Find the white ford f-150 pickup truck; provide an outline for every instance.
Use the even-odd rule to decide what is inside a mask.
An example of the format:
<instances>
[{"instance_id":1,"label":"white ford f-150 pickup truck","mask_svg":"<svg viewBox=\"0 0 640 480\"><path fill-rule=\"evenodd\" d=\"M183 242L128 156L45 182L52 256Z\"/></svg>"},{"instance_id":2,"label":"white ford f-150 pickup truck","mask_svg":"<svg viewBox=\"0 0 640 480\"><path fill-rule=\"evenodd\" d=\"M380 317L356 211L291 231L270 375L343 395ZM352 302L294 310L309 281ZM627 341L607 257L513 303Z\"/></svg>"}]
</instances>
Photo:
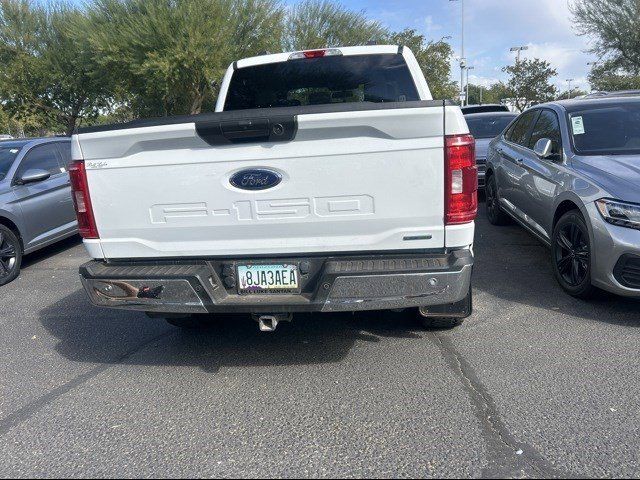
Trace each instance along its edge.
<instances>
[{"instance_id":1,"label":"white ford f-150 pickup truck","mask_svg":"<svg viewBox=\"0 0 640 480\"><path fill-rule=\"evenodd\" d=\"M365 46L265 55L233 62L223 79L215 113L140 120L122 124L84 128L72 137L71 179L81 233L92 261L79 268L83 284L94 305L143 311L182 326L190 325L194 314L244 312L253 314L267 332L296 312L327 312L414 308L428 326L452 327L471 313L471 274L473 263L474 220L477 212L477 173L472 138L459 108L448 101L435 101L411 50L396 46Z\"/></svg>"}]
</instances>

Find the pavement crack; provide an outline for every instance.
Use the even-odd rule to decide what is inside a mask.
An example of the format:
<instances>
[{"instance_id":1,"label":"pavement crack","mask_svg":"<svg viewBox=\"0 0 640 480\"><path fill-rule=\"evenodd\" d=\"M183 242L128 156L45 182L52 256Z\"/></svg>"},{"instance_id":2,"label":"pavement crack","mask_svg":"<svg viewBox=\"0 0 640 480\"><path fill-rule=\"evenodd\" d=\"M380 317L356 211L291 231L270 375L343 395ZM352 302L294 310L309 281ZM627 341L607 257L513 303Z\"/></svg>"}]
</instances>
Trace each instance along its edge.
<instances>
[{"instance_id":1,"label":"pavement crack","mask_svg":"<svg viewBox=\"0 0 640 480\"><path fill-rule=\"evenodd\" d=\"M489 464L482 470L481 476L485 478L507 478L540 477L569 478L567 474L558 470L532 446L518 441L508 429L501 418L494 400L469 363L457 350L449 338L437 333L432 333L431 337L434 343L439 349L446 363L461 381L464 389L468 395L481 428L481 434L486 443Z\"/></svg>"},{"instance_id":2,"label":"pavement crack","mask_svg":"<svg viewBox=\"0 0 640 480\"><path fill-rule=\"evenodd\" d=\"M0 437L3 436L13 428L29 419L45 407L73 389L81 385L105 371L114 366L120 364L132 356L146 347L173 334L175 330L169 330L148 340L136 346L118 357L110 363L99 365L88 371L57 387L8 415L0 420Z\"/></svg>"}]
</instances>

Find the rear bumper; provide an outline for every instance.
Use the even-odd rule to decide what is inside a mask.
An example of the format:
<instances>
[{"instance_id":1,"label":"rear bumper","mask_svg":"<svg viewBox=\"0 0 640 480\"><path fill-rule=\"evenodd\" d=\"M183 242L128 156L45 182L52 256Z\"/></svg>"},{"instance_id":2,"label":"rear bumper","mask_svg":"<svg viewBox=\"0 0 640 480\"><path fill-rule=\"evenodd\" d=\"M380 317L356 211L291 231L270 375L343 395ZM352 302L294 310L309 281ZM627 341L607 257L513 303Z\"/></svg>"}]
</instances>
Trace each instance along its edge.
<instances>
[{"instance_id":1,"label":"rear bumper","mask_svg":"<svg viewBox=\"0 0 640 480\"><path fill-rule=\"evenodd\" d=\"M163 313L209 313L240 312L261 313L358 311L458 304L469 295L474 254L468 248L441 254L409 254L353 255L246 260L231 259L109 263L93 261L80 267L80 278L93 304L105 307ZM237 263L268 263L281 262L296 263L300 270L301 294L250 295L239 294L233 283Z\"/></svg>"}]
</instances>

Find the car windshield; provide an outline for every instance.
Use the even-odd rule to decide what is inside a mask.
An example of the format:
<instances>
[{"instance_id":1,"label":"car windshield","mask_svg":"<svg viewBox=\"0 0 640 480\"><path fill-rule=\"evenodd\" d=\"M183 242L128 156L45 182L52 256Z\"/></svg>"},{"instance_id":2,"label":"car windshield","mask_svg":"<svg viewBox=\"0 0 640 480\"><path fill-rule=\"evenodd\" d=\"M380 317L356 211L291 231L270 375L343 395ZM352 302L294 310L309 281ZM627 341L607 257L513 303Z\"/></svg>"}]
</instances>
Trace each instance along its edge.
<instances>
[{"instance_id":1,"label":"car windshield","mask_svg":"<svg viewBox=\"0 0 640 480\"><path fill-rule=\"evenodd\" d=\"M476 139L494 138L500 134L516 117L515 115L488 115L475 116L470 116L466 117L466 120L471 133Z\"/></svg>"},{"instance_id":2,"label":"car windshield","mask_svg":"<svg viewBox=\"0 0 640 480\"><path fill-rule=\"evenodd\" d=\"M0 180L4 179L7 174L20 150L19 148L13 147L0 147Z\"/></svg>"},{"instance_id":3,"label":"car windshield","mask_svg":"<svg viewBox=\"0 0 640 480\"><path fill-rule=\"evenodd\" d=\"M224 109L233 110L261 108L360 102L398 102L419 100L418 93L410 72L402 55L394 54L335 56L305 59L299 59L240 68L234 72L229 86Z\"/></svg>"},{"instance_id":4,"label":"car windshield","mask_svg":"<svg viewBox=\"0 0 640 480\"><path fill-rule=\"evenodd\" d=\"M583 110L569 112L569 124L576 153L583 155L621 155L640 154L640 102L627 103L606 104Z\"/></svg>"}]
</instances>

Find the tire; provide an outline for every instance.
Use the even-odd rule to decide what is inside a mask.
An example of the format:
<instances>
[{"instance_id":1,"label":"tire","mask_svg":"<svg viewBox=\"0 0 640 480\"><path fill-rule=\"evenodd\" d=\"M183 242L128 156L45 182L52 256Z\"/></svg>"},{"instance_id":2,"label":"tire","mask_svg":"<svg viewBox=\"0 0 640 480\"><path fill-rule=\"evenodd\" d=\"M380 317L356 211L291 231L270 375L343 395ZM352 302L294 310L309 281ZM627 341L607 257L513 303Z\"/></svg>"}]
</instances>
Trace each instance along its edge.
<instances>
[{"instance_id":1,"label":"tire","mask_svg":"<svg viewBox=\"0 0 640 480\"><path fill-rule=\"evenodd\" d=\"M182 329L189 330L203 330L209 328L213 325L212 319L207 315L191 315L193 316L171 318L173 317L164 318L171 325Z\"/></svg>"},{"instance_id":2,"label":"tire","mask_svg":"<svg viewBox=\"0 0 640 480\"><path fill-rule=\"evenodd\" d=\"M424 317L420 316L420 320L424 328L428 330L449 330L454 328L460 325L464 322L464 318L440 317Z\"/></svg>"},{"instance_id":3,"label":"tire","mask_svg":"<svg viewBox=\"0 0 640 480\"><path fill-rule=\"evenodd\" d=\"M596 290L591 281L591 258L592 248L589 236L589 231L582 215L579 210L573 210L564 214L554 227L552 238L551 258L555 277L559 284L569 295L582 299L587 299L592 297Z\"/></svg>"},{"instance_id":4,"label":"tire","mask_svg":"<svg viewBox=\"0 0 640 480\"><path fill-rule=\"evenodd\" d=\"M502 209L499 204L497 193L497 186L495 176L491 175L486 182L485 191L485 201L487 217L489 221L492 225L501 226L507 225L511 223L511 219Z\"/></svg>"},{"instance_id":5,"label":"tire","mask_svg":"<svg viewBox=\"0 0 640 480\"><path fill-rule=\"evenodd\" d=\"M22 247L19 238L12 230L5 226L0 224L0 286L6 285L16 279L19 276L22 259Z\"/></svg>"},{"instance_id":6,"label":"tire","mask_svg":"<svg viewBox=\"0 0 640 480\"><path fill-rule=\"evenodd\" d=\"M448 312L454 316L424 316L420 313L421 309L417 309L417 314L424 328L428 330L446 330L454 328L462 324L473 312L473 293L470 286L468 295L463 299L451 305L436 307L435 312L433 307L428 307L428 311L432 314L439 310L443 312Z\"/></svg>"}]
</instances>

